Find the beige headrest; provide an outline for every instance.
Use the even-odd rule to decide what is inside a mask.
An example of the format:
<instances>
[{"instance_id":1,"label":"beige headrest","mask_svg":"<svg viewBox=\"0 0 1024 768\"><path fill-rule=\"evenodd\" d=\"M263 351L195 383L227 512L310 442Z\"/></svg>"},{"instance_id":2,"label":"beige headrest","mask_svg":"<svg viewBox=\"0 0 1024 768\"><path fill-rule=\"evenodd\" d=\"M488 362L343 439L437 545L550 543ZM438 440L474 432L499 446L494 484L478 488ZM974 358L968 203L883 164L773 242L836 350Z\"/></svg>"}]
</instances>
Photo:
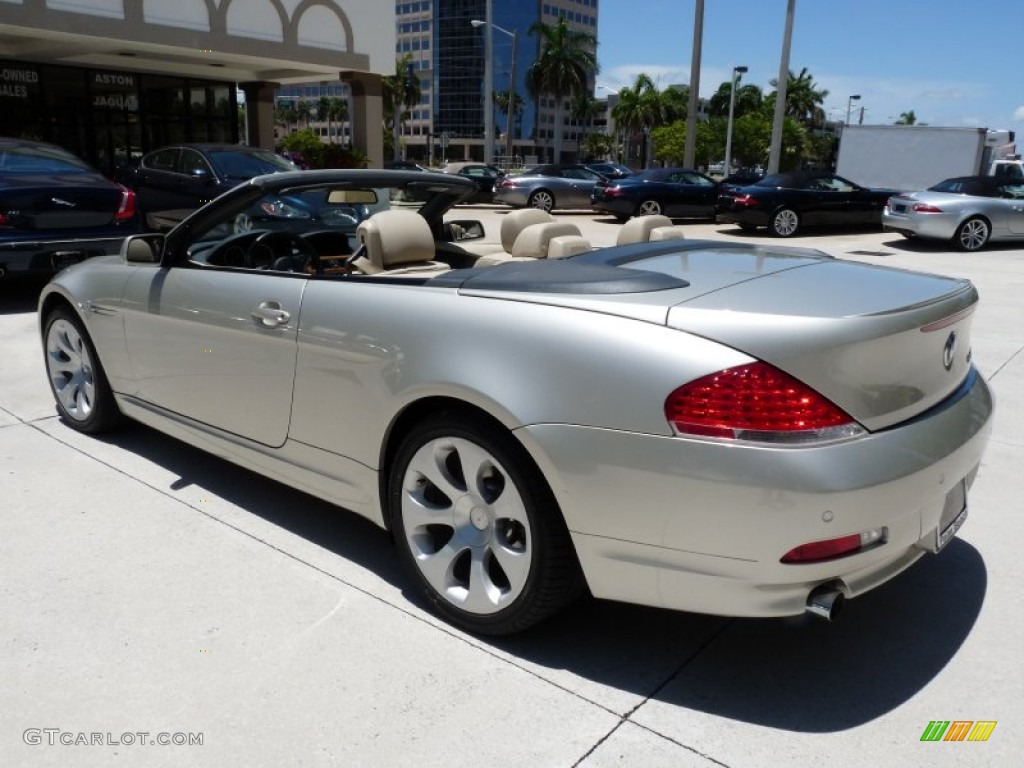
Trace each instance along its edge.
<instances>
[{"instance_id":1,"label":"beige headrest","mask_svg":"<svg viewBox=\"0 0 1024 768\"><path fill-rule=\"evenodd\" d=\"M657 227L651 230L649 238L651 242L668 240L685 239L685 232L682 226L664 226L662 227Z\"/></svg>"},{"instance_id":2,"label":"beige headrest","mask_svg":"<svg viewBox=\"0 0 1024 768\"><path fill-rule=\"evenodd\" d=\"M360 243L366 245L366 257L374 267L382 269L405 264L431 261L435 255L434 240L429 226L425 219L416 212L404 210L388 210L379 212L359 224L357 228L357 236Z\"/></svg>"},{"instance_id":3,"label":"beige headrest","mask_svg":"<svg viewBox=\"0 0 1024 768\"><path fill-rule=\"evenodd\" d=\"M500 231L502 246L505 251L511 253L515 241L520 233L528 226L535 224L555 221L556 219L549 213L536 208L523 208L512 211L502 221Z\"/></svg>"},{"instance_id":4,"label":"beige headrest","mask_svg":"<svg viewBox=\"0 0 1024 768\"><path fill-rule=\"evenodd\" d=\"M591 249L590 242L581 236L573 235L565 235L552 238L548 243L547 258L552 259L564 258L576 254L585 252Z\"/></svg>"},{"instance_id":5,"label":"beige headrest","mask_svg":"<svg viewBox=\"0 0 1024 768\"><path fill-rule=\"evenodd\" d=\"M623 224L617 237L616 245L646 242L650 239L650 233L654 228L672 226L672 220L663 215L636 216Z\"/></svg>"},{"instance_id":6,"label":"beige headrest","mask_svg":"<svg viewBox=\"0 0 1024 768\"><path fill-rule=\"evenodd\" d=\"M549 243L553 238L566 235L581 236L581 231L576 225L568 222L553 221L553 222L533 224L524 228L516 239L511 252L514 257L530 257L540 259L547 258Z\"/></svg>"}]
</instances>

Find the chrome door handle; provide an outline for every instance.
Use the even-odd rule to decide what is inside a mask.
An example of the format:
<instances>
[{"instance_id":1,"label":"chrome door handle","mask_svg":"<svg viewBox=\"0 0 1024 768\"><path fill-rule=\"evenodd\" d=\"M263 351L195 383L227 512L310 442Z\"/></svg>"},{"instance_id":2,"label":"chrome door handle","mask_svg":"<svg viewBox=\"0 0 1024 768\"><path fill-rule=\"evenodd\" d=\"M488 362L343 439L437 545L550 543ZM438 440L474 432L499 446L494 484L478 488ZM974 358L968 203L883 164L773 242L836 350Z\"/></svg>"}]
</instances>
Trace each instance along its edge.
<instances>
[{"instance_id":1,"label":"chrome door handle","mask_svg":"<svg viewBox=\"0 0 1024 768\"><path fill-rule=\"evenodd\" d=\"M291 318L290 313L282 309L280 303L272 300L262 302L252 311L251 316L264 327L271 328L287 324Z\"/></svg>"}]
</instances>

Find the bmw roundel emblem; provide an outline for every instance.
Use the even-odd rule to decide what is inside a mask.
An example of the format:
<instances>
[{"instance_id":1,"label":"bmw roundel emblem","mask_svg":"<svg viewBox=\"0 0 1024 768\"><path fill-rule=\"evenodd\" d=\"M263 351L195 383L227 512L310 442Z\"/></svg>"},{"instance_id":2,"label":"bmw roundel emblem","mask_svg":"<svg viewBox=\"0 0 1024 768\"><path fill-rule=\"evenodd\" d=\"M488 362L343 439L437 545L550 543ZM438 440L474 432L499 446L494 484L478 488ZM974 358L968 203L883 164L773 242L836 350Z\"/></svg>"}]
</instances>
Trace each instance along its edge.
<instances>
[{"instance_id":1,"label":"bmw roundel emblem","mask_svg":"<svg viewBox=\"0 0 1024 768\"><path fill-rule=\"evenodd\" d=\"M949 335L945 343L943 351L943 363L944 367L947 371L951 369L953 364L957 339L955 331L952 331Z\"/></svg>"}]
</instances>

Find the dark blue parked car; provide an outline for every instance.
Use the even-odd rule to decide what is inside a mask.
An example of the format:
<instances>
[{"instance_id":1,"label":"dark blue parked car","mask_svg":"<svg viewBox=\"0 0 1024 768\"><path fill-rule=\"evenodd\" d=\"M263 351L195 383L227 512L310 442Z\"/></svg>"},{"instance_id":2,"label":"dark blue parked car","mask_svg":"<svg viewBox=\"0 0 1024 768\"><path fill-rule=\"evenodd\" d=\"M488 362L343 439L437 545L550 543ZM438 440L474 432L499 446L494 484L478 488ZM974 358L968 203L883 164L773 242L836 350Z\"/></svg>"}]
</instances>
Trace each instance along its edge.
<instances>
[{"instance_id":1,"label":"dark blue parked car","mask_svg":"<svg viewBox=\"0 0 1024 768\"><path fill-rule=\"evenodd\" d=\"M129 166L119 171L118 180L137 193L139 209L145 224L152 229L169 229L191 212L242 182L254 177L270 173L299 170L291 160L266 149L229 144L209 144L197 143L164 147L145 154L136 165Z\"/></svg>"},{"instance_id":2,"label":"dark blue parked car","mask_svg":"<svg viewBox=\"0 0 1024 768\"><path fill-rule=\"evenodd\" d=\"M594 209L607 212L624 222L633 216L654 215L659 214L674 218L700 218L713 219L718 195L718 185L714 180L695 170L682 168L652 168L635 175L615 180L600 181L594 188L591 197L591 204Z\"/></svg>"},{"instance_id":3,"label":"dark blue parked car","mask_svg":"<svg viewBox=\"0 0 1024 768\"><path fill-rule=\"evenodd\" d=\"M121 243L126 236L140 232L134 193L106 178L102 174L68 151L50 144L11 138L0 138L0 279L17 275L48 275L88 257L119 252Z\"/></svg>"}]
</instances>

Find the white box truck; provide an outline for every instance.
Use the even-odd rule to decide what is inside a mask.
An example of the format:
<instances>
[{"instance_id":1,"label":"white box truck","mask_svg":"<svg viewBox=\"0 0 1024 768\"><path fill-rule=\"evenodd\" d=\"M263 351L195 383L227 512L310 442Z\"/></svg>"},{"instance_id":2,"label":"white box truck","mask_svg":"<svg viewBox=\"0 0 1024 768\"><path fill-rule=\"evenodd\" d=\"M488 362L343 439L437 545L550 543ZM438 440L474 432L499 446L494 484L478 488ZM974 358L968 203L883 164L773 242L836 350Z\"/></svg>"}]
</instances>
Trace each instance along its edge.
<instances>
[{"instance_id":1,"label":"white box truck","mask_svg":"<svg viewBox=\"0 0 1024 768\"><path fill-rule=\"evenodd\" d=\"M1015 153L1014 135L1012 131L980 128L886 125L852 125L844 127L840 140L836 173L862 186L914 191L926 189L945 179L958 176L985 175L1006 175L1024 179L1024 165Z\"/></svg>"}]
</instances>

